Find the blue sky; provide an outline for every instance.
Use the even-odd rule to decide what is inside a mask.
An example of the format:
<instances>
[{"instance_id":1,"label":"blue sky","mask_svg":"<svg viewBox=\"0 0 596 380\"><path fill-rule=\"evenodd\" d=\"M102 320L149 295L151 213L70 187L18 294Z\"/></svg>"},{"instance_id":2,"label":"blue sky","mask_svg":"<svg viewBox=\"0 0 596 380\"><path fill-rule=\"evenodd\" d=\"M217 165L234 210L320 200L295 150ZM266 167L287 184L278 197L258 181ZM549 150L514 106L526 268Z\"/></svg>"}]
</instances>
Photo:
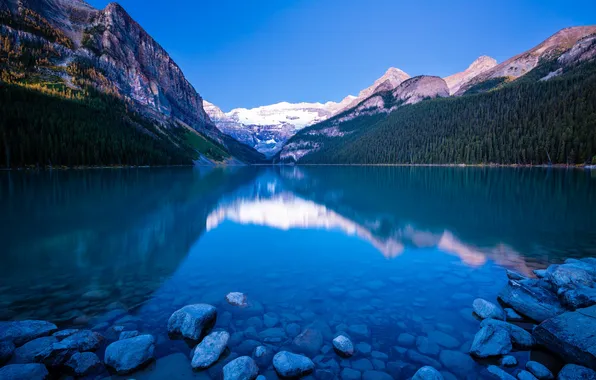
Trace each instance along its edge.
<instances>
[{"instance_id":1,"label":"blue sky","mask_svg":"<svg viewBox=\"0 0 596 380\"><path fill-rule=\"evenodd\" d=\"M119 0L120 4L168 51L200 94L226 111L238 107L252 107L285 101L294 102L337 101L368 86L391 66L400 68L411 75L429 74L443 76L463 70L479 55L490 55L500 62L537 44L560 29L570 26L596 24L596 5L593 0L502 0L498 1L420 0L302 0L222 0L214 1L190 0ZM104 0L86 0L93 6L102 8L109 2Z\"/></svg>"}]
</instances>

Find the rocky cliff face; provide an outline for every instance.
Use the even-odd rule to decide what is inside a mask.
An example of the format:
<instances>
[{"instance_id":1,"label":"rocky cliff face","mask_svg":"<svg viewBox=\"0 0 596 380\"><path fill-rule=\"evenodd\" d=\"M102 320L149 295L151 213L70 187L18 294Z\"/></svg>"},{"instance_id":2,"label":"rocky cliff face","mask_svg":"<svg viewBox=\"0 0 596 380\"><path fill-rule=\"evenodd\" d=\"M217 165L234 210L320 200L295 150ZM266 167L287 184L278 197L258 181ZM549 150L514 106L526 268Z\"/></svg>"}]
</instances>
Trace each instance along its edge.
<instances>
[{"instance_id":1,"label":"rocky cliff face","mask_svg":"<svg viewBox=\"0 0 596 380\"><path fill-rule=\"evenodd\" d=\"M445 97L449 96L449 89L446 82L442 78L435 76L427 76L423 75L412 78L405 81L392 91L393 97L398 101L403 102L404 105L417 103L425 99L430 99L438 97Z\"/></svg>"},{"instance_id":2,"label":"rocky cliff face","mask_svg":"<svg viewBox=\"0 0 596 380\"><path fill-rule=\"evenodd\" d=\"M467 69L462 72L457 73L444 78L443 78L447 84L450 94L456 93L462 85L468 82L475 77L496 66L498 62L493 58L486 56L481 56L474 61Z\"/></svg>"}]
</instances>

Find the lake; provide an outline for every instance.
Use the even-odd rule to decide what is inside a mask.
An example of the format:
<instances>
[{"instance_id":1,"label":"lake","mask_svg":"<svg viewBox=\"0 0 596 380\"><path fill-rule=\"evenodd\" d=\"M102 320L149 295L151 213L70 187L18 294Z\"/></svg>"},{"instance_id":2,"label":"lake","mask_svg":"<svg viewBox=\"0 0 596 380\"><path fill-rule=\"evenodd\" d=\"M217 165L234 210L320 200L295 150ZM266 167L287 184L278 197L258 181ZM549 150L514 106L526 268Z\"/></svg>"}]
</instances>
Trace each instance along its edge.
<instances>
[{"instance_id":1,"label":"lake","mask_svg":"<svg viewBox=\"0 0 596 380\"><path fill-rule=\"evenodd\" d=\"M155 335L157 360L134 378L219 378L224 363L239 355L251 355L255 347L263 343L273 351L292 346L292 339L308 326L320 332L305 349L318 367L337 373L346 366L361 371L374 369L405 378L424 364L436 365L447 378L482 378L487 363L477 363L456 354L467 351L480 323L472 316L472 301L479 296L493 302L506 281L506 268L525 274L569 258L596 256L596 171L531 168L357 167L232 167L228 168L174 168L32 172L0 172L0 263L0 320L44 319L63 327L94 328L110 342L119 336L114 325ZM199 373L190 371L190 344L167 336L167 320L175 310L192 303L208 303L218 308L217 326L232 334L225 357L211 369ZM330 347L336 331L345 331L356 345L357 355L343 360ZM246 293L249 307L237 309L224 300L229 291ZM538 352L514 352L521 366L529 359L549 358ZM261 374L276 379L269 362L261 363Z\"/></svg>"}]
</instances>

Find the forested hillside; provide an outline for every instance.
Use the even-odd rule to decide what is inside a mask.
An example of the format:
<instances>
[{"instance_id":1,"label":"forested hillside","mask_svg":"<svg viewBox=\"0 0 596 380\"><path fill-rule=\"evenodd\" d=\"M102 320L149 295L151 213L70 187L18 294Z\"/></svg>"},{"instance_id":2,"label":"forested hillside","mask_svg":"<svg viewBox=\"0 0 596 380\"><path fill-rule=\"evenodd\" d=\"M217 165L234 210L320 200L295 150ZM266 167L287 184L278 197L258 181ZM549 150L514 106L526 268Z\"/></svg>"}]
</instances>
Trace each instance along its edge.
<instances>
[{"instance_id":1,"label":"forested hillside","mask_svg":"<svg viewBox=\"0 0 596 380\"><path fill-rule=\"evenodd\" d=\"M336 136L327 136L316 132L335 125L333 120L308 128L287 143L295 143L307 136L312 152L300 159L298 163L361 164L536 164L580 164L596 162L596 63L587 63L571 69L559 76L545 81L535 80L540 76L529 73L526 79L503 85L496 90L454 98L443 98L424 101L414 105L404 106L387 115L381 114L360 117L341 123L335 123ZM547 63L534 69L541 74L553 64Z\"/></svg>"}]
</instances>

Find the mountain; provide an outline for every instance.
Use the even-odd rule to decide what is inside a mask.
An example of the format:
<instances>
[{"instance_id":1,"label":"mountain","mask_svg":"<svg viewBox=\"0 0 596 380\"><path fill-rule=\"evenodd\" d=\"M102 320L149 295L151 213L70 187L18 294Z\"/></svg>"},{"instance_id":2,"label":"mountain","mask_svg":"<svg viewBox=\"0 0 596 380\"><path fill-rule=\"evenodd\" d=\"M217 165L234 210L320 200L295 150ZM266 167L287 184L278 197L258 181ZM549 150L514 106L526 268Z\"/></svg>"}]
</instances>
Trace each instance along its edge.
<instances>
[{"instance_id":1,"label":"mountain","mask_svg":"<svg viewBox=\"0 0 596 380\"><path fill-rule=\"evenodd\" d=\"M392 91L382 91L369 97L358 105L320 123L304 129L288 140L274 161L316 164L525 164L583 164L596 161L596 111L591 105L596 103L596 33L596 27L580 27L562 30L535 48L491 68L492 61L483 59L468 72L443 79L430 76L415 77L403 82ZM501 75L504 69L517 74L517 79L510 77L505 81L492 75ZM467 82L462 84L475 67L485 70ZM460 89L454 92L465 96L449 96L460 83ZM523 65L534 68L526 72L520 69Z\"/></svg>"},{"instance_id":2,"label":"mountain","mask_svg":"<svg viewBox=\"0 0 596 380\"><path fill-rule=\"evenodd\" d=\"M481 56L474 61L465 71L454 74L447 77L443 78L448 85L450 94L455 94L460 88L464 84L468 82L475 77L496 66L498 61L490 57L486 56Z\"/></svg>"},{"instance_id":3,"label":"mountain","mask_svg":"<svg viewBox=\"0 0 596 380\"><path fill-rule=\"evenodd\" d=\"M36 90L51 91L66 98L92 98L98 93L112 96L120 100L126 113L131 112L150 123L157 132L149 131L163 145L173 145L171 149L176 150L183 144L197 151L194 155L210 156L216 150L221 150L223 154L220 158L233 156L238 151L243 161L251 162L265 159L262 155L248 147L241 146L234 140L220 132L203 109L202 98L184 76L181 70L164 49L118 4L110 3L102 10L97 10L81 0L8 0L3 2L0 11L0 28L4 37L2 45L3 56L0 61L3 82ZM128 126L138 129L138 124L130 122ZM12 141L10 145L19 146L19 141Z\"/></svg>"},{"instance_id":4,"label":"mountain","mask_svg":"<svg viewBox=\"0 0 596 380\"><path fill-rule=\"evenodd\" d=\"M397 68L391 67L379 78L370 86L359 92L358 96L345 106L344 108L340 109L338 113L345 110L356 107L358 104L367 99L372 95L382 91L387 91L395 89L401 83L410 78L408 74Z\"/></svg>"}]
</instances>

